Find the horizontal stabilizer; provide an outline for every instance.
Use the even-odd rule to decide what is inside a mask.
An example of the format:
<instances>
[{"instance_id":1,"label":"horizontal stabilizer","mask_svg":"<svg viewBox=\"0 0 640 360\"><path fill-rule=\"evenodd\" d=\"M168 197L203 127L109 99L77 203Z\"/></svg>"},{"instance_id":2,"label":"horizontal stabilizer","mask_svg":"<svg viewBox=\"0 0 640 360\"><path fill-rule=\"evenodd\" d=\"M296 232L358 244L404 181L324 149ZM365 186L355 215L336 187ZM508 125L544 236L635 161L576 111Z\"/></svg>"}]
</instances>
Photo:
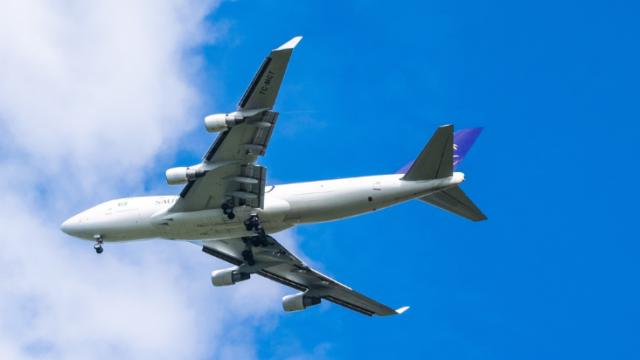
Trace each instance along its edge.
<instances>
[{"instance_id":1,"label":"horizontal stabilizer","mask_svg":"<svg viewBox=\"0 0 640 360\"><path fill-rule=\"evenodd\" d=\"M446 125L438 128L421 153L402 179L408 181L414 181L429 180L443 178L453 175L453 125Z\"/></svg>"},{"instance_id":2,"label":"horizontal stabilizer","mask_svg":"<svg viewBox=\"0 0 640 360\"><path fill-rule=\"evenodd\" d=\"M473 221L478 221L487 220L487 218L480 210L466 195L459 187L453 187L418 199L419 200L455 214Z\"/></svg>"}]
</instances>

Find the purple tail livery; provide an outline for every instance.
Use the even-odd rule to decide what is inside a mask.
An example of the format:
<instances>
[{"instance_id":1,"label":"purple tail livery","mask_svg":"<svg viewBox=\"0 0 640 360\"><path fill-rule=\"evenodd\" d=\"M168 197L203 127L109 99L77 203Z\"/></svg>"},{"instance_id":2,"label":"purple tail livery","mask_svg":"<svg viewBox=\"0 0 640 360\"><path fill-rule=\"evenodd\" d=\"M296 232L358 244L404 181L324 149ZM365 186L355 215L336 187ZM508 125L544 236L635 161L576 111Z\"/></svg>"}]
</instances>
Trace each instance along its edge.
<instances>
[{"instance_id":1,"label":"purple tail livery","mask_svg":"<svg viewBox=\"0 0 640 360\"><path fill-rule=\"evenodd\" d=\"M453 170L455 171L466 155L471 147L479 136L483 129L481 126L480 128L476 128L462 129L454 133L454 143ZM397 171L396 174L405 174L411 167L415 161L414 160Z\"/></svg>"}]
</instances>

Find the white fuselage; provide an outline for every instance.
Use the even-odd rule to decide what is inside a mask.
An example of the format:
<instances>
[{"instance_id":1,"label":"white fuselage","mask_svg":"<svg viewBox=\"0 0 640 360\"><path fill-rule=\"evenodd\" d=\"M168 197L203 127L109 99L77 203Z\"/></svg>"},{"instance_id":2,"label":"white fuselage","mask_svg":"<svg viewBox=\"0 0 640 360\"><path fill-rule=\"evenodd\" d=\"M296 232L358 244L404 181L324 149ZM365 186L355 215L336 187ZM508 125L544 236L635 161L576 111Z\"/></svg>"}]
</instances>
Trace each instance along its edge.
<instances>
[{"instance_id":1,"label":"white fuselage","mask_svg":"<svg viewBox=\"0 0 640 360\"><path fill-rule=\"evenodd\" d=\"M108 201L83 212L67 220L60 228L65 232L78 238L93 240L98 235L106 242L114 242L156 238L191 241L198 240L220 239L255 235L254 231L246 231L243 221L253 214L257 214L267 234L275 233L302 224L332 221L371 212L430 194L459 184L464 181L464 173L454 173L452 177L423 181L404 181L401 174L361 177L271 186L267 186L263 210L243 206L235 207L236 218L230 221L220 208L188 212L169 212L179 196L157 196L128 198Z\"/></svg>"}]
</instances>

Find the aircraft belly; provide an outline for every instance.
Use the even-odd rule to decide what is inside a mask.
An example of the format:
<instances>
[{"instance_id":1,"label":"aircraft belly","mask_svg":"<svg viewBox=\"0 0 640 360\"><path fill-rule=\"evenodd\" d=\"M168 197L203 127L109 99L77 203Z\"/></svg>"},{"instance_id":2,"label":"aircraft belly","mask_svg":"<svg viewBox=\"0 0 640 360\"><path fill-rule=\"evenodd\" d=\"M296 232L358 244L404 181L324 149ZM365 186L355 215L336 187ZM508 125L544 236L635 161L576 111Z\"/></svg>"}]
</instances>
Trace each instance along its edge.
<instances>
[{"instance_id":1,"label":"aircraft belly","mask_svg":"<svg viewBox=\"0 0 640 360\"><path fill-rule=\"evenodd\" d=\"M243 222L253 214L258 215L264 228L267 233L275 233L294 226L282 221L290 209L289 202L270 196L265 198L265 210L245 206L234 208L235 219L231 220L219 209L204 210L191 212L171 213L162 213L154 215L153 223L157 226L166 229L165 238L179 240L196 240L252 236L256 233L252 231L247 231Z\"/></svg>"},{"instance_id":2,"label":"aircraft belly","mask_svg":"<svg viewBox=\"0 0 640 360\"><path fill-rule=\"evenodd\" d=\"M367 213L398 204L438 190L439 183L435 181L415 182L404 182L393 176L382 176L362 178L337 180L325 183L324 190L319 190L317 184L310 185L308 189L315 189L315 192L298 190L294 188L293 192L303 192L284 197L291 205L291 211L285 220L292 223L298 224L324 222L342 219Z\"/></svg>"}]
</instances>

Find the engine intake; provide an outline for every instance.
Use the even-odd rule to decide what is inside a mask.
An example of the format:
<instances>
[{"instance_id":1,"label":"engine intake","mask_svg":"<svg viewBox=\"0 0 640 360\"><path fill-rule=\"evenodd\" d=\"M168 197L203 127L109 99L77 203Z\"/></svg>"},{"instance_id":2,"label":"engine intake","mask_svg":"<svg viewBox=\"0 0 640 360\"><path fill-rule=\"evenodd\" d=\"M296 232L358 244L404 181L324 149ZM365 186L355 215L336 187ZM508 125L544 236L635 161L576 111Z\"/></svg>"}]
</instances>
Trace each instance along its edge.
<instances>
[{"instance_id":1,"label":"engine intake","mask_svg":"<svg viewBox=\"0 0 640 360\"><path fill-rule=\"evenodd\" d=\"M305 310L308 307L317 305L321 303L321 298L317 297L310 297L301 292L297 294L285 296L282 301L283 303L283 307L286 312L292 312Z\"/></svg>"},{"instance_id":2,"label":"engine intake","mask_svg":"<svg viewBox=\"0 0 640 360\"><path fill-rule=\"evenodd\" d=\"M166 180L169 185L180 185L204 176L206 172L201 170L187 167L178 167L166 170Z\"/></svg>"},{"instance_id":3,"label":"engine intake","mask_svg":"<svg viewBox=\"0 0 640 360\"><path fill-rule=\"evenodd\" d=\"M211 276L213 285L217 287L220 286L228 286L233 285L238 282L250 279L250 274L237 271L236 267L232 268L226 269L221 270L213 271Z\"/></svg>"},{"instance_id":4,"label":"engine intake","mask_svg":"<svg viewBox=\"0 0 640 360\"><path fill-rule=\"evenodd\" d=\"M207 132L212 133L225 131L234 126L243 122L244 118L242 115L235 113L229 114L218 114L210 115L205 118L205 125Z\"/></svg>"}]
</instances>

